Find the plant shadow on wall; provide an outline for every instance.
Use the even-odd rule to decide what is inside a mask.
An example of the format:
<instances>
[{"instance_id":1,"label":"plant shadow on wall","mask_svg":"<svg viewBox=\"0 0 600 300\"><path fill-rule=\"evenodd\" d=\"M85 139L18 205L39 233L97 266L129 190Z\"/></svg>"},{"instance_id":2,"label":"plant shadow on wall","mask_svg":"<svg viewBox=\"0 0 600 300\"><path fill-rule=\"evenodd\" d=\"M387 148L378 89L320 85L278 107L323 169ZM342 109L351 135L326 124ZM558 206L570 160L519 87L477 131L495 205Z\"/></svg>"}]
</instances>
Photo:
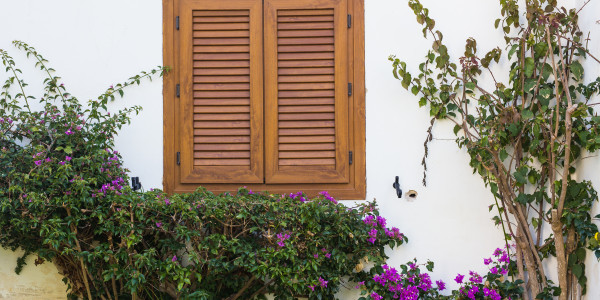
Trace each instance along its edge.
<instances>
[{"instance_id":1,"label":"plant shadow on wall","mask_svg":"<svg viewBox=\"0 0 600 300\"><path fill-rule=\"evenodd\" d=\"M140 111L140 107L127 108L111 114L107 108L116 95L123 96L123 88L160 75L167 69L161 67L135 76L123 83L112 86L96 99L89 101L85 107L65 89L41 55L29 45L15 40L14 45L25 52L45 75L44 94L39 101L44 109L37 111L31 105L35 99L28 93L20 71L6 51L0 49L0 55L8 75L0 96L0 246L14 250L21 248L26 252L18 261L17 274L23 269L27 255L37 255L36 264L46 260L54 263L63 276L72 298L97 299L262 299L267 292L281 300L304 295L314 299L331 299L348 280L367 280L373 276L361 267L367 261L379 266L386 259L385 248L400 245L408 240L397 228L387 228L374 203L365 203L352 208L340 204L325 191L310 200L301 192L284 195L256 193L242 187L236 195L229 194L215 195L201 188L194 193L167 195L160 191L136 192L127 186L128 178L119 153L114 150L114 136L121 127L129 123L130 115Z\"/></svg>"},{"instance_id":2,"label":"plant shadow on wall","mask_svg":"<svg viewBox=\"0 0 600 300\"><path fill-rule=\"evenodd\" d=\"M597 57L588 51L586 37L578 26L578 15L583 8L567 9L557 6L556 0L525 1L524 6L519 6L514 0L501 0L501 18L495 20L495 27L503 31L505 44L482 55L478 54L476 40L467 38L464 54L456 63L451 60L441 32L435 29L435 21L429 17L429 11L417 0L410 0L409 5L423 28L423 36L433 38L433 44L415 77L410 74L404 62L392 56L394 77L402 81L402 86L421 98L418 103L422 106L428 105L432 119L453 122L458 145L466 149L471 158L470 165L482 178L493 194L495 201L490 210L495 207L498 213L494 221L502 226L508 244L515 243L516 280L524 290L523 299L580 299L586 292L587 283L585 263L586 249L595 251L596 257L600 257L597 236L598 230L590 213L593 203L597 201L597 193L589 181L576 181L575 166L589 152L596 152L600 146L600 117L594 113L600 82L600 78L585 84L583 63L586 59L600 63ZM510 66L509 76L504 80L492 72L490 65L497 63L505 56ZM480 81L481 75L489 75L490 85ZM556 267L543 262L556 259ZM555 284L548 279L550 274L559 281Z\"/></svg>"}]
</instances>

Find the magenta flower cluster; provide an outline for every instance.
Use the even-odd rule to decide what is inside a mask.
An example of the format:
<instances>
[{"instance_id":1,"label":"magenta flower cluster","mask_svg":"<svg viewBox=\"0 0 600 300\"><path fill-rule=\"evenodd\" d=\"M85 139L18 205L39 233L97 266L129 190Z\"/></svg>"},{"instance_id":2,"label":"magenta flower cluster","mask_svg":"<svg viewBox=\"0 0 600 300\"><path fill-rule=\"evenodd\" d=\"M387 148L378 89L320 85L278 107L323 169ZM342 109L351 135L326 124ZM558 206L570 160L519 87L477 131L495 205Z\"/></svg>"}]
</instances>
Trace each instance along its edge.
<instances>
[{"instance_id":1,"label":"magenta flower cluster","mask_svg":"<svg viewBox=\"0 0 600 300\"><path fill-rule=\"evenodd\" d=\"M383 228L385 234L391 238L395 238L399 240L403 240L404 236L399 230L399 229L393 226L391 230L386 227L387 222L385 218L381 216L368 215L362 220L366 224L372 226L372 229L368 232L369 238L366 240L372 244L374 244L377 238L378 231L377 227Z\"/></svg>"},{"instance_id":2,"label":"magenta flower cluster","mask_svg":"<svg viewBox=\"0 0 600 300\"><path fill-rule=\"evenodd\" d=\"M334 204L338 204L338 201L333 198L327 191L322 191L318 193L320 194L318 195L321 195L326 199L334 203Z\"/></svg>"},{"instance_id":3,"label":"magenta flower cluster","mask_svg":"<svg viewBox=\"0 0 600 300\"><path fill-rule=\"evenodd\" d=\"M422 294L427 293L435 289L429 274L424 272L420 272L416 264L411 263L407 265L410 267L410 271L407 271L400 273L394 268L387 265L383 265L383 274L378 274L373 277L374 281L384 289L382 290L374 291L369 295L373 300L383 299L385 295L391 296L393 299L412 300L417 300ZM445 283L440 280L436 281L437 289L441 290L445 289Z\"/></svg>"},{"instance_id":4,"label":"magenta flower cluster","mask_svg":"<svg viewBox=\"0 0 600 300\"><path fill-rule=\"evenodd\" d=\"M501 300L502 298L498 291L488 286L483 285L483 277L474 271L469 271L469 278L467 282L464 282L465 275L457 274L454 280L462 286L458 289L460 294L469 299L480 299L482 293L484 297L494 300ZM511 260L506 250L498 248L494 251L492 258L484 258L483 262L489 269L489 274L498 275L508 275L508 266Z\"/></svg>"},{"instance_id":5,"label":"magenta flower cluster","mask_svg":"<svg viewBox=\"0 0 600 300\"><path fill-rule=\"evenodd\" d=\"M294 199L295 200L299 200L300 202L304 202L308 201L308 199L304 197L304 193L301 191L300 191L296 193L291 193L289 194L290 198Z\"/></svg>"},{"instance_id":6,"label":"magenta flower cluster","mask_svg":"<svg viewBox=\"0 0 600 300\"><path fill-rule=\"evenodd\" d=\"M285 247L285 241L289 239L290 237L290 235L286 233L278 233L277 236L278 240L277 245L280 247Z\"/></svg>"},{"instance_id":7,"label":"magenta flower cluster","mask_svg":"<svg viewBox=\"0 0 600 300\"><path fill-rule=\"evenodd\" d=\"M329 281L326 280L321 277L318 278L319 284L317 285L310 285L309 287L313 292L317 286L319 286L325 288L326 288Z\"/></svg>"}]
</instances>

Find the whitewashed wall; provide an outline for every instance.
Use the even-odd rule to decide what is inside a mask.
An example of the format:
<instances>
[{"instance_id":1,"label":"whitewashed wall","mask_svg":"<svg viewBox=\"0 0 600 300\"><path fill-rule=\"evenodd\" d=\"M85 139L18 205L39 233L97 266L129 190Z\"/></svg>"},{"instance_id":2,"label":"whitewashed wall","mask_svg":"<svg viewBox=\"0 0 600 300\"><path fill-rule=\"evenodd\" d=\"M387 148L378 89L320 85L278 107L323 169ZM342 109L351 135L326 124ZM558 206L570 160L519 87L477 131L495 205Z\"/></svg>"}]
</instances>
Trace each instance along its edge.
<instances>
[{"instance_id":1,"label":"whitewashed wall","mask_svg":"<svg viewBox=\"0 0 600 300\"><path fill-rule=\"evenodd\" d=\"M442 279L452 284L456 274L472 270L484 271L483 259L503 243L501 230L494 227L487 209L493 200L478 176L471 173L466 152L456 147L450 125L441 123L434 131L434 139L429 148L427 187L421 185L423 144L430 118L427 111L418 107L416 98L402 88L392 76L388 56L393 53L406 62L414 72L432 42L424 39L405 0L365 0L366 28L367 200L377 199L383 215L389 220L389 225L399 227L410 239L409 243L390 253L390 264L397 265L416 257L423 262L430 259L436 262L435 279ZM71 92L82 100L94 98L111 84L122 81L134 74L162 63L162 4L160 0L106 0L102 1L60 0L31 0L0 1L0 48L9 51L27 76L31 91L40 91L42 74L10 43L17 38L34 46L49 60ZM133 176L139 176L145 189L162 186L162 82L158 80L128 90L125 100L117 100L110 109L142 104L144 110L118 137L117 146ZM499 6L496 0L422 0L444 35L453 57L459 57L466 37L477 38L480 52L498 46L503 36L493 28L493 20L498 16ZM34 268L32 260L21 277L14 274L16 254L0 249L0 298L17 299L63 298L65 288L50 264ZM590 44L592 51L600 49L600 26L594 23L600 18L599 0L594 0L582 14L582 27L586 30L594 30ZM590 283L587 299L600 299L600 267L591 254L587 271ZM600 163L596 157L587 160L581 174L600 187L600 179L597 172ZM416 190L418 194L415 200L397 199L391 185L395 176L399 176L403 191ZM347 291L339 295L344 299L356 299L356 291ZM588 74L600 74L598 65L589 64ZM568 3L581 5L583 0L573 0Z\"/></svg>"}]
</instances>

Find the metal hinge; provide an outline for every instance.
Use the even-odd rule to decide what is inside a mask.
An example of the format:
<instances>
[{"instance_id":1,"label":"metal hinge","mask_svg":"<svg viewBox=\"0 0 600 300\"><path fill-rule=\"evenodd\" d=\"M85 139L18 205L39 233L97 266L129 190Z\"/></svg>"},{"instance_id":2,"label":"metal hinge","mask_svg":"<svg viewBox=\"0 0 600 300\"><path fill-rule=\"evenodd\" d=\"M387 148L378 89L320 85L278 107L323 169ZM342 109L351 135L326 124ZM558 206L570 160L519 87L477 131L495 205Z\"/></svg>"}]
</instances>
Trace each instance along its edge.
<instances>
[{"instance_id":1,"label":"metal hinge","mask_svg":"<svg viewBox=\"0 0 600 300\"><path fill-rule=\"evenodd\" d=\"M180 97L180 84L177 84L176 87L176 97Z\"/></svg>"},{"instance_id":2,"label":"metal hinge","mask_svg":"<svg viewBox=\"0 0 600 300\"><path fill-rule=\"evenodd\" d=\"M350 28L351 28L352 20L351 14L348 14L347 17L347 27Z\"/></svg>"},{"instance_id":3,"label":"metal hinge","mask_svg":"<svg viewBox=\"0 0 600 300\"><path fill-rule=\"evenodd\" d=\"M177 152L176 161L177 165L180 165L180 152Z\"/></svg>"},{"instance_id":4,"label":"metal hinge","mask_svg":"<svg viewBox=\"0 0 600 300\"><path fill-rule=\"evenodd\" d=\"M352 165L353 163L353 152L351 151L349 151L349 164Z\"/></svg>"},{"instance_id":5,"label":"metal hinge","mask_svg":"<svg viewBox=\"0 0 600 300\"><path fill-rule=\"evenodd\" d=\"M352 83L348 83L348 96L352 96Z\"/></svg>"},{"instance_id":6,"label":"metal hinge","mask_svg":"<svg viewBox=\"0 0 600 300\"><path fill-rule=\"evenodd\" d=\"M179 27L180 21L179 21L180 19L178 15L175 20L175 26L178 31L179 29L180 25Z\"/></svg>"}]
</instances>

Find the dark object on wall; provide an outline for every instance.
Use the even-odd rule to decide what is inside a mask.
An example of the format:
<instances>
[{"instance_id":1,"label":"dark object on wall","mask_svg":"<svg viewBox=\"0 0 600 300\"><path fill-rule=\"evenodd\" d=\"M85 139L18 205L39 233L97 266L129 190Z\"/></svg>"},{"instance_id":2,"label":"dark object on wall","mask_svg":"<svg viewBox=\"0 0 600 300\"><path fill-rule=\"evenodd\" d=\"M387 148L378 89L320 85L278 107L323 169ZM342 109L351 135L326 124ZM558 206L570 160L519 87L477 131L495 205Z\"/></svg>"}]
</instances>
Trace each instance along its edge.
<instances>
[{"instance_id":1,"label":"dark object on wall","mask_svg":"<svg viewBox=\"0 0 600 300\"><path fill-rule=\"evenodd\" d=\"M395 188L398 199L402 197L402 189L400 187L399 180L399 176L396 176L395 179L395 181L392 186Z\"/></svg>"},{"instance_id":2,"label":"dark object on wall","mask_svg":"<svg viewBox=\"0 0 600 300\"><path fill-rule=\"evenodd\" d=\"M140 177L132 177L132 188L135 192L136 191L140 189L141 189L141 184L139 178Z\"/></svg>"}]
</instances>

